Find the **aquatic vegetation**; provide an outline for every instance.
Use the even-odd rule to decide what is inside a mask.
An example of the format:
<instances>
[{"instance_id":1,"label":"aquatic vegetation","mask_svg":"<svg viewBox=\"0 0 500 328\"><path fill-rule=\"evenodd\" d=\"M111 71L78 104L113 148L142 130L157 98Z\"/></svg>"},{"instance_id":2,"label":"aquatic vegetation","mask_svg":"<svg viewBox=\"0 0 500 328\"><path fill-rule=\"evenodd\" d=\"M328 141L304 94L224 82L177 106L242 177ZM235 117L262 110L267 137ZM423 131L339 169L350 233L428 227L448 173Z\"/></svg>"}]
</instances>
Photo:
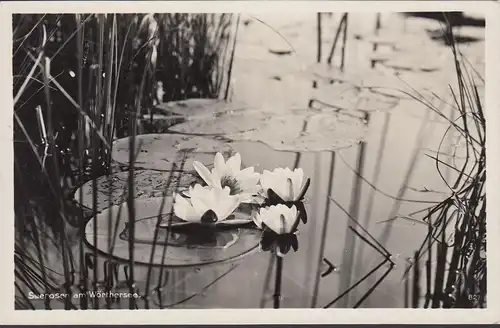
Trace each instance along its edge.
<instances>
[{"instance_id":1,"label":"aquatic vegetation","mask_svg":"<svg viewBox=\"0 0 500 328\"><path fill-rule=\"evenodd\" d=\"M254 167L248 167L241 170L241 155L238 153L231 157L226 162L222 154L219 152L215 155L214 166L211 172L201 163L197 161L193 161L193 165L200 176L208 186L219 189L230 188L230 195L237 195L241 202L245 202L252 201L254 195L256 195L259 191L259 187L258 183L260 176L260 174L254 171Z\"/></svg>"},{"instance_id":2,"label":"aquatic vegetation","mask_svg":"<svg viewBox=\"0 0 500 328\"><path fill-rule=\"evenodd\" d=\"M297 207L299 213L299 217L303 223L307 223L307 213L304 204L304 197L310 185L310 178L307 178L305 182L302 168L297 168L292 171L288 168L276 168L273 172L264 170L260 181L265 196L264 205L271 206L278 204L284 204L288 206Z\"/></svg>"},{"instance_id":3,"label":"aquatic vegetation","mask_svg":"<svg viewBox=\"0 0 500 328\"><path fill-rule=\"evenodd\" d=\"M156 170L136 170L134 173L134 193L136 198L140 198L159 197L163 195L170 196L175 192L177 188L187 188L197 182L200 182L195 172L181 172L169 179L170 173L168 172ZM97 193L96 202L96 208L99 213L104 209L114 205L118 205L125 201L127 197L128 177L129 171L118 171L106 176L101 176L95 180ZM93 181L88 181L74 191L73 197L75 202L87 208L92 209L94 200L93 191ZM80 191L82 196L80 198Z\"/></svg>"},{"instance_id":4,"label":"aquatic vegetation","mask_svg":"<svg viewBox=\"0 0 500 328\"><path fill-rule=\"evenodd\" d=\"M363 140L367 132L366 122L358 116L347 113L338 113L327 107L319 110L309 109L289 110L289 113L281 114L275 114L269 117L260 117L252 115L245 118L242 114L241 120L246 121L247 125L253 124L252 128L243 132L229 132L226 137L235 141L252 141L261 142L276 150L281 151L295 152L299 151L308 152L333 151L351 146Z\"/></svg>"},{"instance_id":5,"label":"aquatic vegetation","mask_svg":"<svg viewBox=\"0 0 500 328\"><path fill-rule=\"evenodd\" d=\"M297 168L292 171L290 168L277 168L272 171L264 170L261 176L260 181L262 187L265 193L268 193L270 190L278 196L285 202L293 202L302 200L309 186L310 180L309 178L304 182L304 173L301 168Z\"/></svg>"},{"instance_id":6,"label":"aquatic vegetation","mask_svg":"<svg viewBox=\"0 0 500 328\"><path fill-rule=\"evenodd\" d=\"M232 213L222 224L212 225L195 222L185 221L173 215L173 207L175 200L173 196L163 197L137 198L134 203L136 217L132 220L128 214L128 206L127 202L107 208L90 219L85 228L84 239L90 247L85 250L91 255L94 248L105 254L111 254L116 258L128 262L132 256L136 264L135 269L137 273L137 283L142 283L141 293L156 287L154 282L147 284L145 277L149 267L154 267L151 271L159 273L163 266L164 275L170 274L180 267L195 268L209 266L215 263L222 266L231 262L237 262L248 255L257 252L261 235L261 231L252 227L252 220L248 214L237 210ZM251 219L246 223L237 225L223 224L236 219ZM134 249L132 254L127 250L130 242L134 242ZM130 237L132 224L134 227L134 235ZM193 284L201 283L194 278ZM193 274L198 275L195 270L191 270ZM94 235L94 228L97 232L97 236ZM170 280L165 275L164 280Z\"/></svg>"},{"instance_id":7,"label":"aquatic vegetation","mask_svg":"<svg viewBox=\"0 0 500 328\"><path fill-rule=\"evenodd\" d=\"M174 169L180 158L185 158L184 169L194 171L193 162L195 160L210 168L213 164L214 153L219 152L228 154L233 150L232 146L225 140L216 138L209 136L194 136L182 134L169 134L145 134L139 135L134 138L134 147L137 153L134 158L134 163L137 168L165 171L170 171ZM116 140L113 144L112 159L124 167L128 166L130 151L130 144L131 137L127 137Z\"/></svg>"},{"instance_id":8,"label":"aquatic vegetation","mask_svg":"<svg viewBox=\"0 0 500 328\"><path fill-rule=\"evenodd\" d=\"M263 235L261 241L261 249L264 251L274 250L277 255L281 257L288 253L291 247L294 251L298 251L297 227L300 220L298 215L299 213L296 207L292 205L291 207L281 204L261 208L254 218L254 223L261 229L263 229Z\"/></svg>"},{"instance_id":9,"label":"aquatic vegetation","mask_svg":"<svg viewBox=\"0 0 500 328\"><path fill-rule=\"evenodd\" d=\"M449 38L458 85L454 88L450 87L455 109L458 113L449 118L419 93L415 92L411 95L447 121L449 126L440 143L435 156L427 155L436 162L436 167L443 181L449 190L449 195L440 203L427 209L421 221L428 226L428 232L421 245L415 252L412 260L405 272L405 279L410 279L413 287L411 295L412 307L437 308L486 308L487 287L486 228L486 123L482 99L479 86L480 82L474 77L467 65L467 61L460 52L459 44L454 40L452 27L448 24L445 28ZM450 160L446 159L443 153L444 140L454 133L458 134L463 146L455 148ZM421 264L425 258L425 276L420 280ZM421 293L421 283L425 282L425 295ZM444 169L451 169L451 176L443 174ZM422 295L424 299L423 305L421 299Z\"/></svg>"},{"instance_id":10,"label":"aquatic vegetation","mask_svg":"<svg viewBox=\"0 0 500 328\"><path fill-rule=\"evenodd\" d=\"M342 306L360 307L373 292L399 288L399 277L386 279L397 261L363 226L372 216L372 203L403 199L402 195L393 197L378 172L388 162L381 154L395 151L384 144L390 117L404 116L401 109L419 97L400 89L430 87L429 93L441 94L442 61L431 63L420 58L413 43L422 41L413 34L396 33L394 42L383 42L383 35L358 46L391 45L392 52L371 56L346 45L347 14L343 12L335 40L343 34L341 69L332 66L334 42L328 64L301 68L295 57L300 50L265 44L262 54L238 38L239 51L244 53L238 79L247 98L240 103L231 78L231 65L236 37L231 50L231 15L178 13L141 15L26 15L14 19L14 50L16 213L16 308L164 308L221 305L217 302L245 294L250 303L236 302L222 306L254 305L256 298L268 299L268 281L275 271L274 307L317 306L329 307L351 296ZM426 221L409 217L429 227L429 235L414 256L407 277L411 278L413 306L420 306L423 277L426 281L425 307L485 307L486 283L485 168L483 99L484 85L471 83L470 87L453 96L455 117L439 116L460 135L447 161L440 149L434 153L440 175L442 166L453 166L459 183L445 177L453 192L441 205L430 208ZM108 292L117 290L141 295L122 303L106 298L34 302L25 296L32 290L47 292ZM374 269L352 271L348 257L357 252L363 262L367 254L347 241L352 235L371 247ZM366 218L359 218L364 197L361 191L364 182L381 198L370 197ZM381 60L372 70L365 65L343 65L360 54L359 58ZM250 282L239 289L213 286L224 277L229 285L242 280ZM355 180L352 194L334 188L348 182L352 172ZM345 229L337 229L342 210L353 222ZM245 59L265 54L276 61L264 60L264 67ZM314 172L315 194L305 197L311 182L303 172ZM406 149L404 136L394 134L390 142ZM377 143L372 134L380 132L380 117L384 119L382 143ZM328 28L319 26L318 47L321 58L321 41ZM266 271L264 292L253 291ZM369 278L386 265L387 271L371 283ZM375 179L360 177L367 174L375 160ZM476 77L461 74L458 86ZM318 23L325 25L327 14L317 14ZM300 45L309 48L312 37L306 36ZM405 158L390 159L390 165L400 165ZM242 165L242 156L247 158L255 167ZM336 272L342 276L339 283L331 281ZM244 79L242 72L251 70L252 78ZM351 154L357 162L349 173ZM296 21L290 35L299 35ZM466 160L468 171L456 166ZM47 223L52 222L55 233L48 232ZM354 151L339 152L339 148L352 147ZM263 36L255 33L254 38L265 43ZM237 268L244 257L248 265ZM283 271L285 254L290 261ZM349 15L349 27L356 19ZM424 271L418 266L426 259ZM316 22L306 15L306 23ZM312 219L308 223L306 205ZM378 146L378 156L371 156Z\"/></svg>"},{"instance_id":11,"label":"aquatic vegetation","mask_svg":"<svg viewBox=\"0 0 500 328\"><path fill-rule=\"evenodd\" d=\"M189 199L185 198L178 194L175 196L174 207L174 212L177 217L189 222L195 222L209 225L213 224L215 225L225 221L233 212L238 207L240 200L237 195L231 195L231 189L227 187L222 188L204 187L198 184L189 188Z\"/></svg>"},{"instance_id":12,"label":"aquatic vegetation","mask_svg":"<svg viewBox=\"0 0 500 328\"><path fill-rule=\"evenodd\" d=\"M225 113L232 113L247 109L247 105L243 103L231 102L222 99L200 98L191 98L183 100L162 103L155 107L155 110L167 114L181 116L187 119L200 118L207 118L211 116L218 116Z\"/></svg>"}]
</instances>

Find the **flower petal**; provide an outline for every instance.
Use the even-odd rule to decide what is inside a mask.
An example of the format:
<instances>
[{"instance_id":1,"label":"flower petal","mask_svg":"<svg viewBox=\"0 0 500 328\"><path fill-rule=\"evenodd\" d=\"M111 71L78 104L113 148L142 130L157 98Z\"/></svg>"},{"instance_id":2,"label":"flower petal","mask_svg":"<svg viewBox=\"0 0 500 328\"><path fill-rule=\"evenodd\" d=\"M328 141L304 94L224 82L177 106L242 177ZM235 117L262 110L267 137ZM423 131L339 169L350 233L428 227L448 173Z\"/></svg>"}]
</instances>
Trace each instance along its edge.
<instances>
[{"instance_id":1,"label":"flower petal","mask_svg":"<svg viewBox=\"0 0 500 328\"><path fill-rule=\"evenodd\" d=\"M176 194L173 208L174 210L174 214L181 219L185 221L197 221L201 218L200 217L195 210L192 205L189 201L178 194Z\"/></svg>"},{"instance_id":2,"label":"flower petal","mask_svg":"<svg viewBox=\"0 0 500 328\"><path fill-rule=\"evenodd\" d=\"M262 221L263 223L260 213L258 213L253 217L253 221L258 228L260 229L264 228L262 226Z\"/></svg>"},{"instance_id":3,"label":"flower petal","mask_svg":"<svg viewBox=\"0 0 500 328\"><path fill-rule=\"evenodd\" d=\"M216 153L214 160L214 168L213 173L217 173L219 177L223 177L226 173L226 164L223 155L219 152Z\"/></svg>"},{"instance_id":4,"label":"flower petal","mask_svg":"<svg viewBox=\"0 0 500 328\"><path fill-rule=\"evenodd\" d=\"M222 221L227 219L229 215L231 215L234 211L239 205L239 198L236 196L228 196L218 200L216 204L214 204L214 210L217 215L219 221Z\"/></svg>"},{"instance_id":5,"label":"flower petal","mask_svg":"<svg viewBox=\"0 0 500 328\"><path fill-rule=\"evenodd\" d=\"M252 192L257 192L260 188L259 184L260 174L258 173L254 173L250 175L243 175L239 174L236 178L238 181L241 189L245 191Z\"/></svg>"},{"instance_id":6,"label":"flower petal","mask_svg":"<svg viewBox=\"0 0 500 328\"><path fill-rule=\"evenodd\" d=\"M277 206L270 206L266 212L261 212L261 217L263 222L266 226L277 234L281 234L282 226L280 218L280 214L276 207Z\"/></svg>"},{"instance_id":7,"label":"flower petal","mask_svg":"<svg viewBox=\"0 0 500 328\"><path fill-rule=\"evenodd\" d=\"M226 163L226 167L230 170L233 175L240 171L241 165L241 155L238 153L237 152L234 156L230 157Z\"/></svg>"},{"instance_id":8,"label":"flower petal","mask_svg":"<svg viewBox=\"0 0 500 328\"><path fill-rule=\"evenodd\" d=\"M213 178L211 173L208 168L201 163L197 161L193 161L193 165L195 169L200 176L207 184L207 185L212 186L213 184Z\"/></svg>"},{"instance_id":9,"label":"flower petal","mask_svg":"<svg viewBox=\"0 0 500 328\"><path fill-rule=\"evenodd\" d=\"M251 166L249 167L247 167L241 170L239 170L238 174L236 176L237 178L242 179L246 177L246 176L250 176L254 174L255 174L255 168Z\"/></svg>"},{"instance_id":10,"label":"flower petal","mask_svg":"<svg viewBox=\"0 0 500 328\"><path fill-rule=\"evenodd\" d=\"M285 176L280 173L276 173L280 171L276 169L272 172L265 170L263 172L260 179L263 190L266 195L268 194L268 190L271 189L281 198L285 201L289 199L285 199L286 193L284 190L285 184L283 177ZM280 170L283 171L283 169Z\"/></svg>"},{"instance_id":11,"label":"flower petal","mask_svg":"<svg viewBox=\"0 0 500 328\"><path fill-rule=\"evenodd\" d=\"M265 194L267 194L267 191L270 187L271 189L271 172L267 170L264 170L262 174L260 176L260 184L262 187L264 195Z\"/></svg>"},{"instance_id":12,"label":"flower petal","mask_svg":"<svg viewBox=\"0 0 500 328\"><path fill-rule=\"evenodd\" d=\"M292 191L288 182L288 178L284 175L280 175L276 177L275 182L273 187L273 191L285 201L292 201L290 193Z\"/></svg>"},{"instance_id":13,"label":"flower petal","mask_svg":"<svg viewBox=\"0 0 500 328\"><path fill-rule=\"evenodd\" d=\"M304 174L303 170L302 168L298 168L296 169L295 169L291 176L293 185L293 200L297 200L298 197L302 189Z\"/></svg>"},{"instance_id":14,"label":"flower petal","mask_svg":"<svg viewBox=\"0 0 500 328\"><path fill-rule=\"evenodd\" d=\"M222 177L218 170L217 170L214 168L213 168L211 173L212 177L212 187L220 189L222 189L221 180Z\"/></svg>"},{"instance_id":15,"label":"flower petal","mask_svg":"<svg viewBox=\"0 0 500 328\"><path fill-rule=\"evenodd\" d=\"M282 212L285 219L284 229L284 233L291 233L297 220L298 212L298 211L295 205L294 206L293 204L291 208L289 208L285 205L281 205L282 207L280 209Z\"/></svg>"},{"instance_id":16,"label":"flower petal","mask_svg":"<svg viewBox=\"0 0 500 328\"><path fill-rule=\"evenodd\" d=\"M195 188L190 188L191 204L194 209L200 218L204 214L211 208L211 201L213 196L211 194L211 189L205 188L198 184L193 187Z\"/></svg>"}]
</instances>

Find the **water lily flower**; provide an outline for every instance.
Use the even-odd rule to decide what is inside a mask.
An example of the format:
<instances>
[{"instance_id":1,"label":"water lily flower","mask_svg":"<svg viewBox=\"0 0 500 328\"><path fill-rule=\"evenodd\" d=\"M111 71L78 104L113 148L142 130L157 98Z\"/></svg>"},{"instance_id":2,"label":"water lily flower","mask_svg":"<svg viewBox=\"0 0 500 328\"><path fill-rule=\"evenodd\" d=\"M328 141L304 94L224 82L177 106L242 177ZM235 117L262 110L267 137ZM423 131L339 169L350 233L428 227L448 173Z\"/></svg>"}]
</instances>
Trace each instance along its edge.
<instances>
[{"instance_id":1,"label":"water lily flower","mask_svg":"<svg viewBox=\"0 0 500 328\"><path fill-rule=\"evenodd\" d=\"M220 188L204 187L198 184L189 189L190 198L183 198L180 194L176 194L174 198L174 214L179 218L188 223L200 223L209 225L226 224L231 225L249 223L252 219L236 219L231 216L239 204L239 197L235 195L230 195L230 187Z\"/></svg>"},{"instance_id":2,"label":"water lily flower","mask_svg":"<svg viewBox=\"0 0 500 328\"><path fill-rule=\"evenodd\" d=\"M277 168L273 171L264 170L260 178L260 183L262 187L263 191L266 196L265 204L268 205L284 204L289 205L295 205L298 209L301 220L305 223L307 222L307 216L303 202L304 197L310 184L310 180L309 178L304 182L304 174L302 169L298 168L293 171L288 168Z\"/></svg>"},{"instance_id":3,"label":"water lily flower","mask_svg":"<svg viewBox=\"0 0 500 328\"><path fill-rule=\"evenodd\" d=\"M292 248L296 251L298 250L297 227L300 219L299 216L299 212L293 204L291 207L283 204L275 205L261 208L254 218L255 225L264 231L260 242L262 250L267 251L273 249L275 249L278 256L282 256L287 253Z\"/></svg>"},{"instance_id":4,"label":"water lily flower","mask_svg":"<svg viewBox=\"0 0 500 328\"><path fill-rule=\"evenodd\" d=\"M260 174L254 171L254 167L248 167L242 170L241 169L241 157L239 153L237 153L226 161L219 151L215 156L214 163L214 167L211 172L201 163L197 161L193 162L195 169L208 186L219 189L223 189L227 187L230 189L230 195L236 195L240 198L240 202L252 202L254 196L260 191L260 186L258 185Z\"/></svg>"},{"instance_id":5,"label":"water lily flower","mask_svg":"<svg viewBox=\"0 0 500 328\"><path fill-rule=\"evenodd\" d=\"M304 185L304 173L302 169L298 168L293 171L288 168L277 168L272 171L264 170L260 178L260 183L265 193L270 189L285 202L301 200L305 194L310 182L309 178Z\"/></svg>"}]
</instances>

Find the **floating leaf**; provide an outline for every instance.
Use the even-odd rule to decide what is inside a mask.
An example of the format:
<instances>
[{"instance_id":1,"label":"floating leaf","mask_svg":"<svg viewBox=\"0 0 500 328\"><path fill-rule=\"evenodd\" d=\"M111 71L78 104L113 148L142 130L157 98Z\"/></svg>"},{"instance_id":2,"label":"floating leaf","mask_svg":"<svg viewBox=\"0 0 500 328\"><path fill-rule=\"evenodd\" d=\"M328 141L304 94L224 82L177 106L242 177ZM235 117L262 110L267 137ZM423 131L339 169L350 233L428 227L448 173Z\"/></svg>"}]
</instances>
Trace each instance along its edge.
<instances>
[{"instance_id":1,"label":"floating leaf","mask_svg":"<svg viewBox=\"0 0 500 328\"><path fill-rule=\"evenodd\" d=\"M171 196L178 184L180 188L185 188L199 180L197 175L193 173L183 172L174 174L169 181L170 172L166 172L151 170L139 170L134 172L134 195L138 198L161 196L164 192ZM127 200L128 194L127 188L129 175L129 171L115 172L109 176L102 176L96 179L97 189L97 201L96 206L98 213L111 205L111 206L120 204ZM80 203L79 195L81 190L83 194L81 201L81 205L89 208L93 208L93 181L88 181L77 190L75 191L74 196L75 200Z\"/></svg>"},{"instance_id":2,"label":"floating leaf","mask_svg":"<svg viewBox=\"0 0 500 328\"><path fill-rule=\"evenodd\" d=\"M447 62L450 62L450 54L441 50L439 52L435 51L427 51L423 51L415 52L416 51L409 52L405 52L383 63L383 65L391 68L397 70L416 71L427 72L431 72L441 70L444 68ZM433 60L429 60L430 57Z\"/></svg>"},{"instance_id":3,"label":"floating leaf","mask_svg":"<svg viewBox=\"0 0 500 328\"><path fill-rule=\"evenodd\" d=\"M192 162L196 160L209 167L213 164L213 157L218 150L224 154L229 154L232 150L227 141L219 140L207 137L203 141L203 137L177 134L146 134L136 136L136 150L141 145L135 164L138 168L166 171L172 170L174 163L179 167L184 156L186 161L184 165L184 170L190 171L194 170ZM128 165L129 159L129 137L115 141L113 148L112 157L115 161L123 165ZM192 143L186 145L185 142Z\"/></svg>"},{"instance_id":4,"label":"floating leaf","mask_svg":"<svg viewBox=\"0 0 500 328\"><path fill-rule=\"evenodd\" d=\"M303 69L299 74L300 76L310 78L311 80L318 79L322 79L327 82L337 82L346 84L345 88L354 86L361 87L383 86L387 84L386 80L390 80L394 78L394 74L386 69L382 70L377 68L372 69L359 67L354 67L348 68L344 71L342 71L338 68L324 64L313 64Z\"/></svg>"},{"instance_id":5,"label":"floating leaf","mask_svg":"<svg viewBox=\"0 0 500 328\"><path fill-rule=\"evenodd\" d=\"M393 97L379 93L373 92L367 88L358 88L352 87L341 93L334 94L329 91L330 87L327 86L320 88L313 99L318 100L328 106L331 106L337 109L348 111L380 111L394 108L398 103L398 98Z\"/></svg>"},{"instance_id":6,"label":"floating leaf","mask_svg":"<svg viewBox=\"0 0 500 328\"><path fill-rule=\"evenodd\" d=\"M246 110L246 111L233 114L225 114L218 117L209 117L201 119L199 118L191 119L183 123L171 127L170 130L181 133L189 133L207 135L214 135L223 136L227 134L242 132L256 129L260 126L262 121L274 116L272 112L266 112L262 110Z\"/></svg>"},{"instance_id":7,"label":"floating leaf","mask_svg":"<svg viewBox=\"0 0 500 328\"><path fill-rule=\"evenodd\" d=\"M242 103L234 103L223 100L215 99L194 98L180 101L175 101L164 103L156 107L157 110L167 113L190 118L197 117L211 116L228 112L240 111L246 108L246 105Z\"/></svg>"},{"instance_id":8,"label":"floating leaf","mask_svg":"<svg viewBox=\"0 0 500 328\"><path fill-rule=\"evenodd\" d=\"M282 151L332 151L341 148L347 147L357 143L362 140L366 132L366 126L363 120L353 117L345 115L337 115L330 113L310 113L304 112L291 114L275 116L267 120L261 122L260 127L254 130L237 134L228 135L228 137L234 140L245 140L262 142L274 149ZM307 126L305 131L303 131L305 121L308 121Z\"/></svg>"},{"instance_id":9,"label":"floating leaf","mask_svg":"<svg viewBox=\"0 0 500 328\"><path fill-rule=\"evenodd\" d=\"M234 261L257 250L262 233L257 229L236 228L227 230L217 231L216 242L212 247L208 244L186 247L188 232L173 232L169 234L170 244L165 248L167 229L159 228L157 235L157 243L153 250L153 243L158 216L162 202L162 198L149 198L145 199L136 199L135 204L135 234L134 257L136 263L149 264L151 254L153 254L152 265L159 265L163 263L165 267L199 267L212 264ZM88 222L85 229L85 237L88 244L92 247L96 247L104 253L108 253L110 246L113 250L113 256L125 260L129 260L127 229L129 221L126 203L122 203L121 215L117 215L119 211L119 206L107 209ZM166 197L161 215L166 216L171 212L172 197ZM94 246L94 226L96 224L98 244ZM226 240L223 247L218 247L222 240ZM112 210L111 220L110 222L108 210ZM114 240L107 235L117 236Z\"/></svg>"}]
</instances>

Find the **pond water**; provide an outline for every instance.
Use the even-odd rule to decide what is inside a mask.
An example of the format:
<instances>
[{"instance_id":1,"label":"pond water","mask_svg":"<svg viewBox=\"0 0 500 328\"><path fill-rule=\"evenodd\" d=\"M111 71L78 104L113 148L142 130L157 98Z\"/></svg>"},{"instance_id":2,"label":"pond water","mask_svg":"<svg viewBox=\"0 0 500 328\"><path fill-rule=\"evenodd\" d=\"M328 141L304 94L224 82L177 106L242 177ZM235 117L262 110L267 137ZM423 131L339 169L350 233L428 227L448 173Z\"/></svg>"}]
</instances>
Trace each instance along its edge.
<instances>
[{"instance_id":1,"label":"pond water","mask_svg":"<svg viewBox=\"0 0 500 328\"><path fill-rule=\"evenodd\" d=\"M231 148L240 153L244 166L254 166L259 171L283 167L301 167L312 182L305 199L309 222L300 227L298 252L289 252L284 259L281 307L324 307L383 261L384 257L349 229L353 224L346 212L353 217L392 254L394 267L360 307L392 308L405 306L403 272L414 251L421 245L428 227L415 221L391 218L408 216L417 211L422 211L443 199L448 191L436 169L435 161L424 154L434 155L448 126L444 120L423 105L400 94L396 102L388 105L381 101L374 105L368 101L365 112L340 96L346 91L310 73L302 74L316 59L315 15L301 15L296 17L258 16L267 26L254 19L240 28L234 63L232 100L279 115L290 115L291 110L307 110L311 97L334 103L341 100L343 105L353 105L336 116L339 120L346 119L332 134L322 135L318 127L309 130L310 136L297 144L291 136L284 143L292 148L298 145L299 152L277 150L275 134L291 125L285 123L248 138L234 137ZM167 269L165 276L159 268L152 269L151 279L163 287L162 304L178 308L247 308L272 307L273 299L274 273L270 269L271 257L269 253L254 251L236 261L214 265ZM447 83L453 83L454 74L446 58L446 48L425 37L425 28L435 28L436 24L431 20L411 19L404 20L395 14L382 17L387 39L396 39L395 44L407 49L401 54L391 56L403 60L405 53L418 52L423 48L430 53L444 55L437 72L402 70L400 76L410 83L416 82L419 88L428 88L444 96ZM369 72L370 64L367 59L372 51L372 43L359 41L373 34L375 15L357 14L349 16L346 69L350 77ZM333 306L344 308L353 307L390 267L386 264ZM340 15L324 16L323 53L327 53ZM484 62L484 39L464 48L476 63ZM135 275L139 289L144 288L147 272L146 267L137 267ZM339 129L345 129L349 142L337 142ZM452 135L441 148L450 150L457 145ZM366 122L362 130L348 122L352 118ZM152 168L162 160L156 153L143 156L153 158L156 164L142 168ZM309 116L297 115L295 123L300 127ZM166 180L166 173L158 173L154 181ZM394 86L394 82L380 79L380 84ZM437 57L426 56L432 65L437 63ZM449 107L441 107L447 115L452 115ZM391 27L395 24L402 27L401 33ZM445 178L453 174L443 169ZM288 42L294 46L290 55ZM321 86L312 88L314 81ZM394 51L379 49L381 53ZM216 126L224 131L224 124ZM269 26L283 34L278 35ZM161 190L161 185L151 189ZM118 273L123 280L123 271ZM411 62L404 65L418 65Z\"/></svg>"}]
</instances>

